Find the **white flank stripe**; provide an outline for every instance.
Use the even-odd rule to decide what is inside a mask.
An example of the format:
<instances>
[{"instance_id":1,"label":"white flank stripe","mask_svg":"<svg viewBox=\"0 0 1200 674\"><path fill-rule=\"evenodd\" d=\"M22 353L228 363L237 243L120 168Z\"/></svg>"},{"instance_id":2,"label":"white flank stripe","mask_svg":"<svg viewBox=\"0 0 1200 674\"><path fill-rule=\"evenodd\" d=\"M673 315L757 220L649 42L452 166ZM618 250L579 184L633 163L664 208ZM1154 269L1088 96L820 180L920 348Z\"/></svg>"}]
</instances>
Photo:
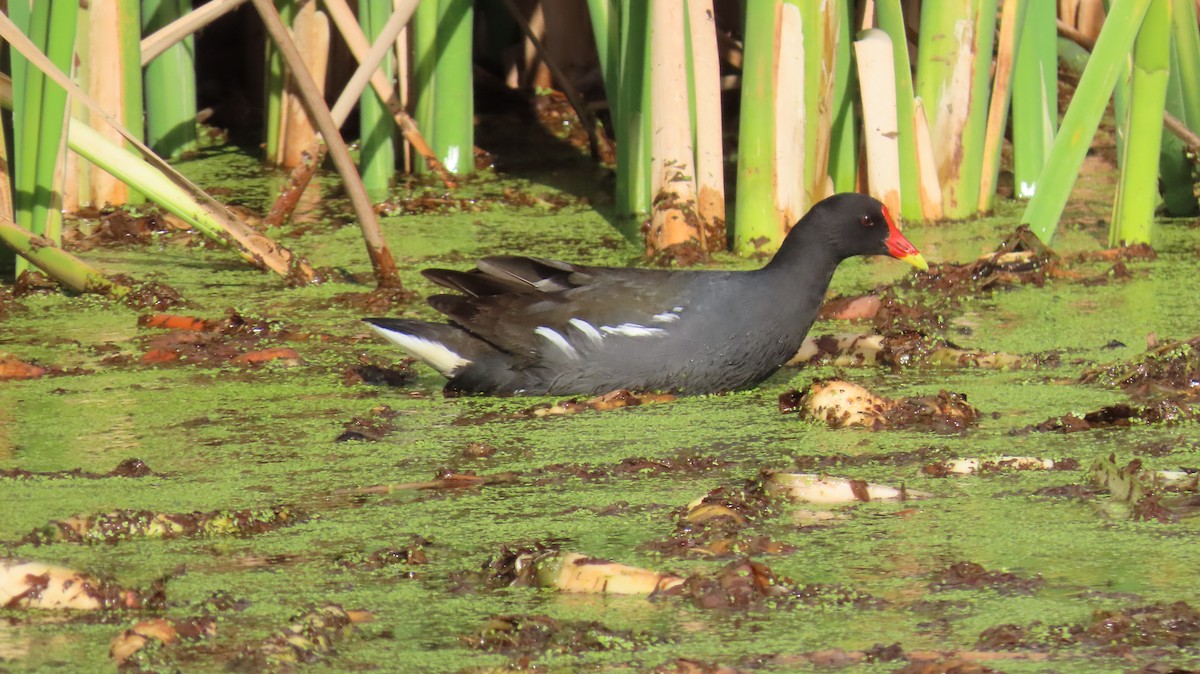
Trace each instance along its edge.
<instances>
[{"instance_id":1,"label":"white flank stripe","mask_svg":"<svg viewBox=\"0 0 1200 674\"><path fill-rule=\"evenodd\" d=\"M652 317L652 321L663 323L669 323L680 319L679 313L666 312L664 313L657 314Z\"/></svg>"},{"instance_id":2,"label":"white flank stripe","mask_svg":"<svg viewBox=\"0 0 1200 674\"><path fill-rule=\"evenodd\" d=\"M572 358L578 358L579 355L575 348L567 341L565 337L550 327L544 326L539 326L534 332L546 339L565 353Z\"/></svg>"},{"instance_id":3,"label":"white flank stripe","mask_svg":"<svg viewBox=\"0 0 1200 674\"><path fill-rule=\"evenodd\" d=\"M410 334L393 331L371 324L370 327L387 340L399 346L413 356L419 359L440 372L443 376L450 377L459 369L471 363L441 343L421 338Z\"/></svg>"},{"instance_id":4,"label":"white flank stripe","mask_svg":"<svg viewBox=\"0 0 1200 674\"><path fill-rule=\"evenodd\" d=\"M593 325L582 319L576 318L572 318L568 322L587 337L594 343L599 343L604 337Z\"/></svg>"},{"instance_id":5,"label":"white flank stripe","mask_svg":"<svg viewBox=\"0 0 1200 674\"><path fill-rule=\"evenodd\" d=\"M635 337L656 336L666 334L666 331L660 328L653 328L631 323L624 323L617 326L602 326L601 330L606 333L625 336Z\"/></svg>"}]
</instances>

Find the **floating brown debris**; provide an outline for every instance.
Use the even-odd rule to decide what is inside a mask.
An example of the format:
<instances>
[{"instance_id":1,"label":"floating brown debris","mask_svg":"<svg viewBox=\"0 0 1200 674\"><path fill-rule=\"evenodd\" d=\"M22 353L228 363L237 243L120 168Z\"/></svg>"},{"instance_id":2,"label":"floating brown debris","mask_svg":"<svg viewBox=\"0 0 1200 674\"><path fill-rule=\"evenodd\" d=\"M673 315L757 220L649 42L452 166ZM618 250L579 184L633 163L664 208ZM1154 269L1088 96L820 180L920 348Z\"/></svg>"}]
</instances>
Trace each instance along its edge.
<instances>
[{"instance_id":1,"label":"floating brown debris","mask_svg":"<svg viewBox=\"0 0 1200 674\"><path fill-rule=\"evenodd\" d=\"M661 640L627 631L613 630L596 621L559 621L544 615L496 615L488 618L476 632L458 636L459 641L470 648L514 656L534 657L546 654L566 655L611 650L630 651L648 643L655 643Z\"/></svg>"},{"instance_id":2,"label":"floating brown debris","mask_svg":"<svg viewBox=\"0 0 1200 674\"><path fill-rule=\"evenodd\" d=\"M180 639L196 640L210 638L216 635L216 620L211 617L199 617L187 619L152 618L140 621L114 638L110 646L109 656L114 659L122 670L139 671L160 671L164 664L161 652L149 654L146 649L148 644L169 645ZM129 662L133 657L136 662Z\"/></svg>"},{"instance_id":3,"label":"floating brown debris","mask_svg":"<svg viewBox=\"0 0 1200 674\"><path fill-rule=\"evenodd\" d=\"M921 469L924 474L933 477L945 477L955 475L969 475L988 474L1013 471L1048 470L1075 470L1079 468L1079 462L1073 459L1047 459L1036 457L1000 456L991 459L975 458L955 459L927 464Z\"/></svg>"},{"instance_id":4,"label":"floating brown debris","mask_svg":"<svg viewBox=\"0 0 1200 674\"><path fill-rule=\"evenodd\" d=\"M231 665L233 671L248 672L274 671L278 667L304 663L310 664L319 661L334 651L334 646L353 632L355 623L367 622L372 619L371 614L364 611L347 611L335 603L312 607L292 618L291 623L266 639L262 644L239 654Z\"/></svg>"},{"instance_id":5,"label":"floating brown debris","mask_svg":"<svg viewBox=\"0 0 1200 674\"><path fill-rule=\"evenodd\" d=\"M744 556L751 554L769 554L791 552L793 547L773 540L768 536L751 531L752 527L779 514L777 504L766 492L763 483L769 473L763 471L755 478L738 487L718 487L677 513L675 532L666 539L649 543L646 547L659 553L679 556L698 554L710 557Z\"/></svg>"},{"instance_id":6,"label":"floating brown debris","mask_svg":"<svg viewBox=\"0 0 1200 674\"><path fill-rule=\"evenodd\" d=\"M907 278L898 285L915 287L928 292L955 295L963 295L989 291L1000 288L1021 285L1041 286L1060 268L1061 260L1057 254L1043 244L1026 225L1021 225L992 253L988 254L969 264L933 264L927 273Z\"/></svg>"},{"instance_id":7,"label":"floating brown debris","mask_svg":"<svg viewBox=\"0 0 1200 674\"><path fill-rule=\"evenodd\" d=\"M1136 520L1150 520L1165 523L1177 522L1185 516L1193 516L1200 512L1200 474L1181 471L1144 471L1140 459L1134 459L1124 466L1118 466L1114 455L1104 458L1098 458L1091 467L1088 474L1089 485L1108 491L1110 497L1103 510L1112 517L1127 516Z\"/></svg>"},{"instance_id":8,"label":"floating brown debris","mask_svg":"<svg viewBox=\"0 0 1200 674\"><path fill-rule=\"evenodd\" d=\"M1132 655L1132 648L1157 647L1191 648L1200 642L1200 613L1186 602L1180 601L1169 604L1158 603L1117 610L1096 610L1088 622L1046 626L1038 621L1027 626L1011 624L998 625L987 629L979 636L978 647L995 650L1076 648L1081 645L1099 647L1103 652L1116 655Z\"/></svg>"},{"instance_id":9,"label":"floating brown debris","mask_svg":"<svg viewBox=\"0 0 1200 674\"><path fill-rule=\"evenodd\" d=\"M1116 386L1136 397L1144 398L1165 394L1194 398L1200 395L1200 335L1185 341L1170 340L1153 346L1146 354L1131 361L1085 371L1080 379L1081 383L1092 383Z\"/></svg>"},{"instance_id":10,"label":"floating brown debris","mask_svg":"<svg viewBox=\"0 0 1200 674\"><path fill-rule=\"evenodd\" d=\"M937 447L925 446L911 451L897 451L878 454L855 454L801 455L794 458L794 472L826 472L832 469L841 469L866 466L894 466L923 465L930 462L948 460L953 457L952 450L946 446Z\"/></svg>"},{"instance_id":11,"label":"floating brown debris","mask_svg":"<svg viewBox=\"0 0 1200 674\"><path fill-rule=\"evenodd\" d=\"M879 608L882 603L880 599L835 585L811 584L799 588L794 581L776 576L767 565L747 558L732 562L713 575L691 575L685 581L655 594L655 598L668 597L684 597L700 608L745 610L757 608L771 608L794 603L813 605L850 605L860 608Z\"/></svg>"},{"instance_id":12,"label":"floating brown debris","mask_svg":"<svg viewBox=\"0 0 1200 674\"><path fill-rule=\"evenodd\" d=\"M511 548L504 546L498 556L489 560L483 567L483 582L492 587L527 586L553 588L567 592L609 594L650 595L676 586L683 582L683 578L674 574L657 572L563 551L553 544L536 543L532 545Z\"/></svg>"},{"instance_id":13,"label":"floating brown debris","mask_svg":"<svg viewBox=\"0 0 1200 674\"><path fill-rule=\"evenodd\" d=\"M419 296L412 291L403 288L379 287L373 290L364 292L351 292L334 295L330 300L334 303L366 314L385 314L412 303Z\"/></svg>"},{"instance_id":14,"label":"floating brown debris","mask_svg":"<svg viewBox=\"0 0 1200 674\"><path fill-rule=\"evenodd\" d=\"M930 590L937 591L968 589L991 589L1003 594L1029 594L1041 588L1045 581L1039 576L1025 578L1010 572L990 571L978 563L964 561L953 564L936 573L934 579L930 584Z\"/></svg>"},{"instance_id":15,"label":"floating brown debris","mask_svg":"<svg viewBox=\"0 0 1200 674\"><path fill-rule=\"evenodd\" d=\"M1142 407L1122 403L1103 407L1095 411L1087 413L1082 417L1071 414L1051 418L1038 424L1029 426L1013 432L1018 434L1032 431L1070 433L1097 429L1128 428L1136 423L1161 424L1171 425L1182 422L1193 421L1200 417L1200 405L1177 398L1164 398Z\"/></svg>"},{"instance_id":16,"label":"floating brown debris","mask_svg":"<svg viewBox=\"0 0 1200 674\"><path fill-rule=\"evenodd\" d=\"M463 212L480 212L487 209L488 205L485 200L474 197L456 197L448 193L426 193L390 199L376 205L376 212L389 217L399 215Z\"/></svg>"},{"instance_id":17,"label":"floating brown debris","mask_svg":"<svg viewBox=\"0 0 1200 674\"><path fill-rule=\"evenodd\" d=\"M512 484L518 482L519 474L514 472L505 472L479 476L473 471L452 471L448 469L442 469L437 472L435 479L429 481L389 484L340 490L336 493L371 494L383 494L401 491L428 490L448 490L469 489L484 486L504 484Z\"/></svg>"},{"instance_id":18,"label":"floating brown debris","mask_svg":"<svg viewBox=\"0 0 1200 674\"><path fill-rule=\"evenodd\" d=\"M802 365L831 364L839 367L880 365L894 369L906 367L1010 369L1036 365L1054 364L1058 359L1054 356L1030 356L962 349L944 340L932 338L919 331L892 331L885 334L875 333L846 333L806 337L801 347L787 364L795 366Z\"/></svg>"},{"instance_id":19,"label":"floating brown debris","mask_svg":"<svg viewBox=\"0 0 1200 674\"><path fill-rule=\"evenodd\" d=\"M0 479L99 479L115 477L122 477L139 478L154 474L146 464L137 458L131 458L123 461L111 471L102 474L85 472L80 469L74 469L62 471L51 471L41 472L29 471L17 468L5 469L0 469Z\"/></svg>"},{"instance_id":20,"label":"floating brown debris","mask_svg":"<svg viewBox=\"0 0 1200 674\"><path fill-rule=\"evenodd\" d=\"M165 602L162 585L158 583L146 592L124 588L107 579L90 576L68 568L42 563L0 558L0 608L8 609L75 610L105 610L131 608L164 608Z\"/></svg>"},{"instance_id":21,"label":"floating brown debris","mask_svg":"<svg viewBox=\"0 0 1200 674\"><path fill-rule=\"evenodd\" d=\"M419 566L428 564L428 557L426 553L426 548L431 542L420 536L414 536L410 544L403 548L387 548L376 550L365 556L346 556L338 560L339 565L346 569L360 571L369 571L396 565ZM409 577L415 576L410 572Z\"/></svg>"},{"instance_id":22,"label":"floating brown debris","mask_svg":"<svg viewBox=\"0 0 1200 674\"><path fill-rule=\"evenodd\" d=\"M676 399L675 394L659 393L634 393L625 389L620 389L582 401L573 398L554 403L537 405L514 413L506 413L490 412L477 417L460 417L453 422L457 425L471 425L497 421L538 418L572 414L584 411L606 411L652 403L670 402Z\"/></svg>"},{"instance_id":23,"label":"floating brown debris","mask_svg":"<svg viewBox=\"0 0 1200 674\"><path fill-rule=\"evenodd\" d=\"M37 545L61 542L72 543L107 543L138 538L171 538L226 535L247 535L267 532L295 523L301 517L289 507L280 506L275 508L185 513L165 513L146 510L120 510L94 515L80 515L54 521L26 535L20 542Z\"/></svg>"},{"instance_id":24,"label":"floating brown debris","mask_svg":"<svg viewBox=\"0 0 1200 674\"><path fill-rule=\"evenodd\" d=\"M291 347L277 347L261 348L261 342L268 339L275 340L300 341L309 339L324 340L326 336L305 334L289 326L271 320L249 318L229 309L223 319L205 319L166 313L147 314L139 317L139 325L143 327L170 330L165 333L151 336L146 340L147 350L140 360L145 364L166 364L181 363L212 366L228 363L247 366L259 366L268 362L290 366L299 365L302 361L299 353Z\"/></svg>"},{"instance_id":25,"label":"floating brown debris","mask_svg":"<svg viewBox=\"0 0 1200 674\"><path fill-rule=\"evenodd\" d=\"M960 433L976 423L979 417L979 411L967 403L965 395L941 391L934 396L911 397L892 399L877 395L860 385L840 379L817 379L798 396L799 410L802 416L824 422L834 428L860 426L875 431L887 429L913 428L943 433ZM783 412L795 407L796 393L790 391L781 395L780 407Z\"/></svg>"},{"instance_id":26,"label":"floating brown debris","mask_svg":"<svg viewBox=\"0 0 1200 674\"><path fill-rule=\"evenodd\" d=\"M130 288L130 292L121 298L121 302L128 307L139 310L148 309L158 311L165 311L184 304L185 300L180 292L165 283L154 281L145 281L139 282L122 275L117 275L112 278Z\"/></svg>"},{"instance_id":27,"label":"floating brown debris","mask_svg":"<svg viewBox=\"0 0 1200 674\"><path fill-rule=\"evenodd\" d=\"M362 384L374 386L401 387L409 385L417 376L412 367L415 359L406 359L390 365L381 365L370 362L364 357L360 357L359 364L347 368L342 374L342 383L347 386Z\"/></svg>"},{"instance_id":28,"label":"floating brown debris","mask_svg":"<svg viewBox=\"0 0 1200 674\"><path fill-rule=\"evenodd\" d=\"M799 503L811 503L827 505L874 501L904 501L931 498L931 494L914 490L909 490L902 485L898 488L871 483L861 480L835 478L814 474L782 473L769 473L764 485L766 492L773 496Z\"/></svg>"},{"instance_id":29,"label":"floating brown debris","mask_svg":"<svg viewBox=\"0 0 1200 674\"><path fill-rule=\"evenodd\" d=\"M864 663L890 662L907 659L908 655L898 642L888 645L878 644L867 650L846 650L839 648L828 648L804 653L782 654L770 657L765 661L772 667L804 665L823 668L835 668Z\"/></svg>"},{"instance_id":30,"label":"floating brown debris","mask_svg":"<svg viewBox=\"0 0 1200 674\"><path fill-rule=\"evenodd\" d=\"M63 246L70 250L84 251L99 247L108 247L126 245L144 246L167 235L187 232L190 228L176 218L165 217L158 209L140 209L136 212L121 208L80 210L74 227L65 227L63 231Z\"/></svg>"},{"instance_id":31,"label":"floating brown debris","mask_svg":"<svg viewBox=\"0 0 1200 674\"><path fill-rule=\"evenodd\" d=\"M652 670L652 674L750 674L750 670L725 666L714 663L684 658L679 658L669 663L661 665Z\"/></svg>"},{"instance_id":32,"label":"floating brown debris","mask_svg":"<svg viewBox=\"0 0 1200 674\"><path fill-rule=\"evenodd\" d=\"M345 424L345 430L333 440L337 442L358 441L376 442L398 429L394 422L400 416L399 412L386 405L381 405L371 409L367 415L354 418Z\"/></svg>"},{"instance_id":33,"label":"floating brown debris","mask_svg":"<svg viewBox=\"0 0 1200 674\"><path fill-rule=\"evenodd\" d=\"M13 356L4 354L0 354L0 381L7 380L23 380L40 378L48 372L48 368L23 361Z\"/></svg>"}]
</instances>

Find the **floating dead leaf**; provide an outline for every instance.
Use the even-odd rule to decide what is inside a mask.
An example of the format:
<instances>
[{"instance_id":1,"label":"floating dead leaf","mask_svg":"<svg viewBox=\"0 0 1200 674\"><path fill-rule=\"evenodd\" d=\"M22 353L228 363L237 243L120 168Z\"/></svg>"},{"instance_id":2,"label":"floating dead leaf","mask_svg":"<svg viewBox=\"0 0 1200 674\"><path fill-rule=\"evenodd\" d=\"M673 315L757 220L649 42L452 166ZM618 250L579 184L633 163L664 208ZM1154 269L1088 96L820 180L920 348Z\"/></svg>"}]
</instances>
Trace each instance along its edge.
<instances>
[{"instance_id":1,"label":"floating dead leaf","mask_svg":"<svg viewBox=\"0 0 1200 674\"><path fill-rule=\"evenodd\" d=\"M1038 239L1026 225L1021 225L992 253L984 256L969 264L932 264L926 274L915 275L898 285L915 287L929 293L950 294L960 296L988 292L1001 288L1022 285L1041 286L1061 269L1061 258Z\"/></svg>"},{"instance_id":2,"label":"floating dead leaf","mask_svg":"<svg viewBox=\"0 0 1200 674\"><path fill-rule=\"evenodd\" d=\"M750 674L750 670L740 669L702 661L684 658L679 658L669 663L661 665L652 670L652 674Z\"/></svg>"},{"instance_id":3,"label":"floating dead leaf","mask_svg":"<svg viewBox=\"0 0 1200 674\"><path fill-rule=\"evenodd\" d=\"M1096 610L1087 622L1047 626L1037 621L1025 626L1010 624L999 625L983 630L976 647L991 650L1066 649L1077 648L1082 645L1098 647L1105 652L1117 655L1129 655L1132 648L1159 647L1192 648L1200 642L1200 612L1184 601L1167 604L1158 603L1122 609Z\"/></svg>"},{"instance_id":4,"label":"floating dead leaf","mask_svg":"<svg viewBox=\"0 0 1200 674\"><path fill-rule=\"evenodd\" d=\"M47 368L23 361L13 356L0 354L0 381L7 380L23 380L40 378L48 372Z\"/></svg>"},{"instance_id":5,"label":"floating dead leaf","mask_svg":"<svg viewBox=\"0 0 1200 674\"><path fill-rule=\"evenodd\" d=\"M294 523L302 517L286 505L273 508L185 513L167 513L145 510L120 510L94 515L78 515L61 520L55 520L23 537L21 543L40 545L60 542L89 544L103 542L107 543L138 538L171 538L228 535L244 535L268 532Z\"/></svg>"},{"instance_id":6,"label":"floating dead leaf","mask_svg":"<svg viewBox=\"0 0 1200 674\"><path fill-rule=\"evenodd\" d=\"M981 565L973 562L964 561L953 564L936 573L929 587L933 591L939 591L963 589L991 589L1003 594L1029 594L1041 588L1045 581L1039 576L1025 578L1010 572L990 571Z\"/></svg>"},{"instance_id":7,"label":"floating dead leaf","mask_svg":"<svg viewBox=\"0 0 1200 674\"><path fill-rule=\"evenodd\" d=\"M1047 459L1036 457L1000 456L992 459L974 458L954 459L925 465L922 469L923 474L933 477L944 477L952 475L969 475L1016 471L1059 470L1076 470L1079 466L1078 460L1070 459Z\"/></svg>"},{"instance_id":8,"label":"floating dead leaf","mask_svg":"<svg viewBox=\"0 0 1200 674\"><path fill-rule=\"evenodd\" d=\"M86 575L68 568L42 563L0 558L0 608L12 609L71 610L106 610L128 608L163 608L165 601L161 583L146 592L123 588L109 580Z\"/></svg>"},{"instance_id":9,"label":"floating dead leaf","mask_svg":"<svg viewBox=\"0 0 1200 674\"><path fill-rule=\"evenodd\" d=\"M238 654L231 666L235 671L250 672L274 671L278 667L304 663L309 664L319 661L332 652L336 644L350 635L354 629L354 624L370 620L370 614L364 611L348 611L335 603L312 607L290 619L290 624L266 639L261 645Z\"/></svg>"},{"instance_id":10,"label":"floating dead leaf","mask_svg":"<svg viewBox=\"0 0 1200 674\"><path fill-rule=\"evenodd\" d=\"M345 430L333 441L337 442L356 441L365 441L372 442L379 441L399 428L394 422L401 414L387 405L381 405L371 409L366 416L356 417L345 424Z\"/></svg>"},{"instance_id":11,"label":"floating dead leaf","mask_svg":"<svg viewBox=\"0 0 1200 674\"><path fill-rule=\"evenodd\" d=\"M685 597L699 608L745 610L757 608L771 608L790 603L800 603L812 605L852 605L859 608L878 608L881 604L879 599L834 585L810 584L800 588L791 580L779 577L766 565L746 558L732 562L712 575L691 575L684 582L654 594L654 598L673 597Z\"/></svg>"},{"instance_id":12,"label":"floating dead leaf","mask_svg":"<svg viewBox=\"0 0 1200 674\"><path fill-rule=\"evenodd\" d=\"M395 565L420 566L428 564L426 548L431 542L422 537L414 536L412 542L405 548L387 548L376 550L365 556L347 556L338 560L339 565L346 569L370 571Z\"/></svg>"},{"instance_id":13,"label":"floating dead leaf","mask_svg":"<svg viewBox=\"0 0 1200 674\"><path fill-rule=\"evenodd\" d=\"M1200 479L1196 474L1183 471L1147 471L1142 469L1141 460L1135 458L1122 468L1116 462L1114 455L1104 458L1097 458L1089 471L1088 480L1091 485L1107 491L1111 498L1103 506L1105 514L1116 517L1128 516L1136 520L1150 520L1165 523L1173 523L1200 514Z\"/></svg>"},{"instance_id":14,"label":"floating dead leaf","mask_svg":"<svg viewBox=\"0 0 1200 674\"><path fill-rule=\"evenodd\" d=\"M391 365L380 365L369 362L365 356L360 356L358 365L347 368L342 375L342 384L348 386L362 384L377 386L400 387L409 385L416 375L411 366L416 361L410 358Z\"/></svg>"},{"instance_id":15,"label":"floating dead leaf","mask_svg":"<svg viewBox=\"0 0 1200 674\"><path fill-rule=\"evenodd\" d=\"M566 655L614 650L630 651L660 640L628 631L613 630L596 621L559 621L544 615L497 615L488 618L476 632L459 636L459 641L470 648L516 656L537 656L547 654Z\"/></svg>"},{"instance_id":16,"label":"floating dead leaf","mask_svg":"<svg viewBox=\"0 0 1200 674\"><path fill-rule=\"evenodd\" d=\"M879 365L895 369L905 367L1011 369L1032 365L1054 364L1056 356L1026 356L994 351L990 352L960 348L941 339L932 338L920 332L902 330L886 333L845 333L826 335L813 335L806 337L800 348L787 364L792 366L826 364L842 367Z\"/></svg>"},{"instance_id":17,"label":"floating dead leaf","mask_svg":"<svg viewBox=\"0 0 1200 674\"><path fill-rule=\"evenodd\" d=\"M968 403L964 395L942 391L935 395L894 399L880 396L860 385L840 379L815 380L800 396L801 415L824 422L835 429L858 426L877 431L886 429L915 428L942 433L960 433L977 422L980 412ZM793 392L786 392L789 402L794 396ZM786 406L781 402L781 410Z\"/></svg>"},{"instance_id":18,"label":"floating dead leaf","mask_svg":"<svg viewBox=\"0 0 1200 674\"><path fill-rule=\"evenodd\" d=\"M648 595L673 587L683 582L682 577L673 574L657 572L590 557L577 553L563 551L556 546L538 543L531 546L503 547L499 556L488 561L483 568L484 579L490 586L532 586L558 589L565 592L607 594Z\"/></svg>"},{"instance_id":19,"label":"floating dead leaf","mask_svg":"<svg viewBox=\"0 0 1200 674\"><path fill-rule=\"evenodd\" d=\"M771 473L765 483L766 491L773 496L800 503L835 504L845 504L870 501L901 501L930 498L933 494L907 489L903 486L897 488L871 483L861 480L834 478L815 474L795 473Z\"/></svg>"},{"instance_id":20,"label":"floating dead leaf","mask_svg":"<svg viewBox=\"0 0 1200 674\"><path fill-rule=\"evenodd\" d=\"M216 635L216 620L210 616L180 620L156 618L140 621L114 638L110 646L109 656L121 666L153 641L165 646L173 643L180 638L193 640L210 638ZM149 668L138 668L143 672Z\"/></svg>"},{"instance_id":21,"label":"floating dead leaf","mask_svg":"<svg viewBox=\"0 0 1200 674\"><path fill-rule=\"evenodd\" d=\"M290 347L274 347L262 348L262 342L267 339L298 341L328 339L322 335L310 335L274 320L248 317L230 309L222 319L207 319L159 313L139 316L139 325L153 329L167 329L165 333L153 335L145 339L146 351L141 361L148 364L162 364L175 363L213 366L231 362L240 365L256 365L271 361L297 366L301 361L299 353Z\"/></svg>"},{"instance_id":22,"label":"floating dead leaf","mask_svg":"<svg viewBox=\"0 0 1200 674\"><path fill-rule=\"evenodd\" d=\"M296 366L302 363L301 355L295 350L289 347L274 347L240 354L232 358L231 362L235 364L256 366L269 362L275 362L287 366Z\"/></svg>"},{"instance_id":23,"label":"floating dead leaf","mask_svg":"<svg viewBox=\"0 0 1200 674\"><path fill-rule=\"evenodd\" d=\"M634 393L625 389L620 389L583 401L573 398L550 404L542 404L512 413L488 413L478 417L460 417L455 421L455 425L472 425L494 421L539 418L572 414L584 411L607 411L627 407L639 406L645 404L675 401L676 395L663 393Z\"/></svg>"},{"instance_id":24,"label":"floating dead leaf","mask_svg":"<svg viewBox=\"0 0 1200 674\"><path fill-rule=\"evenodd\" d=\"M141 459L131 458L123 461L111 471L101 474L85 472L78 468L64 471L30 471L18 468L0 469L0 479L101 479L115 477L139 478L155 474Z\"/></svg>"},{"instance_id":25,"label":"floating dead leaf","mask_svg":"<svg viewBox=\"0 0 1200 674\"><path fill-rule=\"evenodd\" d=\"M1080 378L1080 383L1096 383L1116 386L1136 397L1146 398L1164 394L1174 394L1195 398L1200 391L1200 335L1185 341L1168 340L1152 345L1146 354L1130 361L1117 363L1109 366L1085 371Z\"/></svg>"},{"instance_id":26,"label":"floating dead leaf","mask_svg":"<svg viewBox=\"0 0 1200 674\"><path fill-rule=\"evenodd\" d=\"M520 474L513 472L504 472L481 476L472 471L457 471L441 470L433 481L402 483L339 490L335 493L373 494L390 493L398 491L423 490L449 490L466 489L503 484L515 484L518 480Z\"/></svg>"}]
</instances>

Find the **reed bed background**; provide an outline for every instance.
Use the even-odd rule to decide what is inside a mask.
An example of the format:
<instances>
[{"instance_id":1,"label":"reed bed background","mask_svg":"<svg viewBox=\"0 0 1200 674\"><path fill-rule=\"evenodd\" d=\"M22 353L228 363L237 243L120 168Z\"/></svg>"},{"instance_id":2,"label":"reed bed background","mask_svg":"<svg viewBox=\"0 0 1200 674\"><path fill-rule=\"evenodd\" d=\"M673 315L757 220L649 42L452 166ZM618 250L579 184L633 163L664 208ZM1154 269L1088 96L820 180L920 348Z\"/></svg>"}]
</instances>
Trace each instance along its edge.
<instances>
[{"instance_id":1,"label":"reed bed background","mask_svg":"<svg viewBox=\"0 0 1200 674\"><path fill-rule=\"evenodd\" d=\"M837 191L869 191L904 221L952 221L990 212L1001 197L1027 201L1020 220L1050 244L1092 137L1109 109L1116 129L1120 179L1111 219L1110 244L1153 243L1155 214L1196 215L1194 160L1200 123L1200 44L1196 0L972 0L958 4L901 0L477 0L209 0L111 0L82 6L75 0L10 0L0 22L4 48L4 180L0 181L0 239L15 256L14 274L37 269L72 290L122 294L124 287L61 250L62 213L86 206L122 207L150 200L255 265L298 283L314 279L312 264L240 219L169 166L198 144L197 50L231 50L254 55L245 71L258 74L262 119L257 139L263 161L293 172L265 223L282 223L314 172L327 160L346 186L378 284L398 288L398 275L373 207L394 193L401 172L425 173L450 189L475 169L475 79L486 70L519 90L563 90L588 133L593 158L615 146L612 223L662 264L690 264L728 247L741 254L768 254L813 203ZM194 36L215 21L259 38L251 46ZM228 96L247 96L243 80L231 76Z\"/></svg>"}]
</instances>

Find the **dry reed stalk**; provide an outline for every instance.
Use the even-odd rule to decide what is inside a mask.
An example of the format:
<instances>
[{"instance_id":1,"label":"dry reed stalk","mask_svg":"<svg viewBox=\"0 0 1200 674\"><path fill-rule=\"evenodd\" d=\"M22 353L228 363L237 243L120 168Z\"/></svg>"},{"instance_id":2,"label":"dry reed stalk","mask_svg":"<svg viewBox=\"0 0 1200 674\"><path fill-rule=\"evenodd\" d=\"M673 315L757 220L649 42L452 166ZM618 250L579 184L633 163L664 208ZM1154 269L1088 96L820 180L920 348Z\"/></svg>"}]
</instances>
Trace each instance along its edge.
<instances>
[{"instance_id":1,"label":"dry reed stalk","mask_svg":"<svg viewBox=\"0 0 1200 674\"><path fill-rule=\"evenodd\" d=\"M884 204L894 217L900 213L900 186L895 74L891 38L881 29L870 29L862 33L854 44L863 99L864 128L868 189L870 194Z\"/></svg>"}]
</instances>

